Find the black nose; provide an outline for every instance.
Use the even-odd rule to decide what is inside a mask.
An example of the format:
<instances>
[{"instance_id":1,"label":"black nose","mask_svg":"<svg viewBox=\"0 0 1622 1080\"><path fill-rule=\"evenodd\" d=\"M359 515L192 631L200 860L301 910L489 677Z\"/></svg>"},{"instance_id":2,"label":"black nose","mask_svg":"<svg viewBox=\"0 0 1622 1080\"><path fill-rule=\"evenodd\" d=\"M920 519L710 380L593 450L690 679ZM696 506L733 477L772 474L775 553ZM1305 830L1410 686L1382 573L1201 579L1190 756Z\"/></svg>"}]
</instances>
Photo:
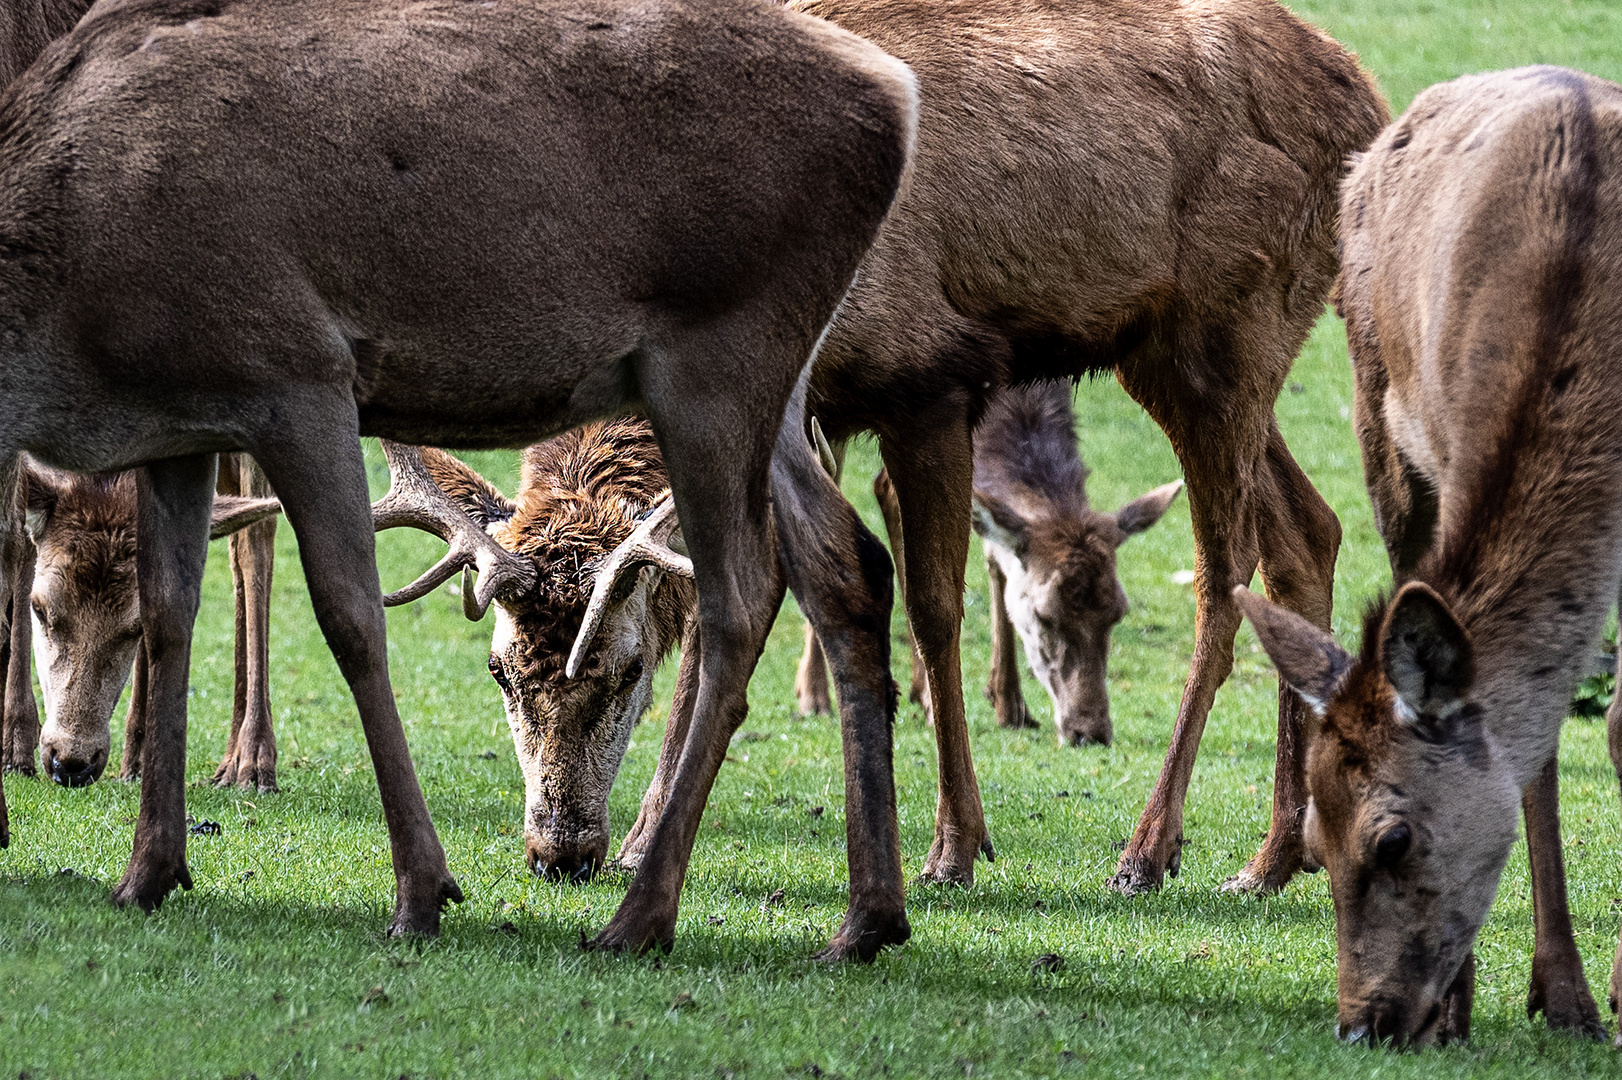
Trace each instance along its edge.
<instances>
[{"instance_id":1,"label":"black nose","mask_svg":"<svg viewBox=\"0 0 1622 1080\"><path fill-rule=\"evenodd\" d=\"M537 876L552 881L561 881L581 884L589 881L602 865L606 851L593 847L581 847L563 846L530 840L526 842L528 861L531 871Z\"/></svg>"},{"instance_id":2,"label":"black nose","mask_svg":"<svg viewBox=\"0 0 1622 1080\"><path fill-rule=\"evenodd\" d=\"M53 752L48 757L47 766L49 774L54 782L67 787L78 787L90 785L97 780L105 763L105 758L99 755L93 760L87 761L75 758L60 758Z\"/></svg>"}]
</instances>

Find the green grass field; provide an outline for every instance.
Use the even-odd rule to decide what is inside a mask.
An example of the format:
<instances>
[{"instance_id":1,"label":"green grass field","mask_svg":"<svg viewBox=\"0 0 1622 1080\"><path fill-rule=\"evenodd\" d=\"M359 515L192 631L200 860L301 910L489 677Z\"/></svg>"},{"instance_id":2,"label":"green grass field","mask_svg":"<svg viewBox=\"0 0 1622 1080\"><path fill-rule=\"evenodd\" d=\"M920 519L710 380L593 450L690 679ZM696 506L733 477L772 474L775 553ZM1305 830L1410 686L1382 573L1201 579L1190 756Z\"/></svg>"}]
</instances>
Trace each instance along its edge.
<instances>
[{"instance_id":1,"label":"green grass field","mask_svg":"<svg viewBox=\"0 0 1622 1080\"><path fill-rule=\"evenodd\" d=\"M1157 895L1124 900L1103 886L1160 766L1192 643L1193 596L1172 574L1193 565L1186 504L1180 500L1160 525L1122 550L1121 567L1133 610L1116 631L1110 672L1117 736L1114 748L1059 749L1050 731L999 731L978 692L987 670L986 584L977 545L971 557L964 654L974 750L998 857L972 889L912 888L913 941L867 967L823 968L809 961L845 908L841 767L835 726L794 717L791 688L801 622L786 610L751 688L752 714L720 779L694 855L673 954L644 959L582 954L575 942L607 920L626 887L619 876L578 888L533 880L522 867L522 783L485 663L490 625L469 625L444 593L390 615L395 683L427 795L467 901L446 914L442 938L425 944L384 939L393 883L376 790L352 704L314 625L289 529L281 529L271 648L283 791L259 796L207 786L229 722L232 618L223 545L213 553L195 651L190 745L191 813L223 824L223 835L192 839L189 860L198 885L149 918L105 903L129 853L138 791L114 781L79 790L8 776L14 843L0 858L0 1077L285 1077L1268 1076L1591 1076L1622 1069L1612 1049L1552 1035L1524 1015L1532 919L1523 846L1515 852L1482 938L1473 1043L1412 1056L1345 1048L1335 1044L1333 919L1323 876L1301 878L1272 900L1220 896L1216 887L1249 856L1268 824L1276 678L1245 629L1234 674L1218 696L1189 799L1183 874ZM1622 7L1610 0L1304 0L1295 6L1359 52L1399 110L1423 86L1459 73L1543 61L1622 78ZM1387 579L1349 424L1350 380L1341 327L1327 315L1305 349L1278 407L1289 445L1346 526L1337 579L1336 629L1350 640L1360 607ZM1573 912L1591 983L1602 1000L1622 903L1618 797L1601 724L1570 722L1562 748L1562 795ZM1179 473L1164 437L1112 382L1082 385L1077 399L1094 503L1109 508ZM933 741L916 708L905 707L896 731L903 852L914 875L930 842L936 778ZM612 804L616 835L631 824L663 730L663 704L637 733ZM426 537L389 535L382 541L384 582L399 585L436 554ZM855 446L845 487L875 529L872 444ZM511 491L514 455L477 455L475 460ZM1033 974L1032 958L1051 952L1068 961L1058 974ZM1026 680L1032 709L1048 723L1046 694Z\"/></svg>"}]
</instances>

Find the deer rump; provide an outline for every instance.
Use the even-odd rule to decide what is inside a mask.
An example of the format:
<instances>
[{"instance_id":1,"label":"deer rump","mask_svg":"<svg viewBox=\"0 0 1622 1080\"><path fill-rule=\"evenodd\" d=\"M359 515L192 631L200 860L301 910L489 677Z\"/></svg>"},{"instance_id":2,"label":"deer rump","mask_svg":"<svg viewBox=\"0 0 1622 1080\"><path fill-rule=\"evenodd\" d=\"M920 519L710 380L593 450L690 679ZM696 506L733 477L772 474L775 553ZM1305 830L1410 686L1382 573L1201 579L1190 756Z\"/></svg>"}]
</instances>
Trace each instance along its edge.
<instances>
[{"instance_id":1,"label":"deer rump","mask_svg":"<svg viewBox=\"0 0 1622 1080\"><path fill-rule=\"evenodd\" d=\"M694 564L697 580L738 582L703 608L713 629L697 725L725 724L737 709L779 579L761 506L776 436L809 356L891 203L909 159L917 97L907 68L855 36L775 7L731 0L485 6L397 0L288 0L266 4L138 0L96 8L0 96L0 380L0 480L13 485L23 450L51 467L98 472L147 464L137 481L142 635L151 657L150 722L134 857L113 899L150 908L190 877L184 858L183 728L186 670L217 451L247 450L263 468L298 536L316 612L360 707L397 856L396 931L434 932L441 903L458 896L413 773L389 685L359 433L454 446L521 445L595 417L645 408L660 436L687 531L708 541ZM676 889L635 901L606 945L641 948L670 936ZM687 848L677 827L659 850L681 864Z\"/></svg>"}]
</instances>

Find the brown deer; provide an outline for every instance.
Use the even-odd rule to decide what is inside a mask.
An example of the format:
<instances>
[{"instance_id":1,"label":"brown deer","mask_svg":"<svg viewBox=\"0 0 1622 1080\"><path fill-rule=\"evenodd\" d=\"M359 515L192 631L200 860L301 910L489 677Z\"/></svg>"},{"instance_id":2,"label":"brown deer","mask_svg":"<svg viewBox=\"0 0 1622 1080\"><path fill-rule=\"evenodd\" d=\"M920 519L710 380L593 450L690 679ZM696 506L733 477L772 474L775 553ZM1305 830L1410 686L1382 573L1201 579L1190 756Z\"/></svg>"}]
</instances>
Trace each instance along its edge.
<instances>
[{"instance_id":1,"label":"brown deer","mask_svg":"<svg viewBox=\"0 0 1622 1080\"><path fill-rule=\"evenodd\" d=\"M1622 87L1566 69L1540 67L1464 78L1424 91L1363 158L1346 183L1341 207L1345 260L1338 292L1356 372L1356 420L1368 484L1399 587L1370 611L1359 657L1343 652L1326 633L1254 596L1239 597L1285 682L1316 703L1323 720L1310 739L1306 836L1313 859L1328 869L1337 922L1340 1032L1354 1040L1428 1043L1467 1034L1474 975L1472 950L1515 836L1517 806L1526 813L1537 938L1528 1008L1544 1010L1551 1025L1604 1037L1572 935L1560 848L1555 754L1561 722L1622 580L1622 517L1614 492L1622 476L1616 340L1622 332L1622 301L1611 287L1622 267Z\"/></svg>"},{"instance_id":2,"label":"brown deer","mask_svg":"<svg viewBox=\"0 0 1622 1080\"><path fill-rule=\"evenodd\" d=\"M66 474L39 467L26 468L28 533L37 553L31 599L34 646L45 703L46 723L37 738L46 775L64 786L82 786L98 780L109 759L111 715L133 670L135 684L130 703L120 776L125 779L138 778L145 725L146 661L141 649L141 616L136 576L136 478L132 472L94 475ZM245 776L259 776L261 789L274 788L274 741L269 732L263 631L268 622L268 558L262 575L242 572L259 564L242 559L234 543L232 561L238 594L237 713L233 727L238 743L252 742L266 760L248 760ZM216 495L210 521L210 538L232 535L279 512L275 499ZM241 737L243 717L265 729ZM244 622L255 621L260 634L244 634ZM273 553L274 533L269 533L266 557ZM220 772L233 763L229 751ZM258 655L243 656L250 643ZM244 590L257 601L243 602Z\"/></svg>"},{"instance_id":3,"label":"brown deer","mask_svg":"<svg viewBox=\"0 0 1622 1080\"><path fill-rule=\"evenodd\" d=\"M1108 514L1091 509L1085 491L1087 472L1077 451L1070 384L1051 380L1005 390L989 406L974 435L973 525L984 546L989 583L992 654L987 693L1000 727L1034 727L1021 692L1016 640L1022 640L1034 674L1050 695L1058 737L1061 744L1110 743L1113 735L1105 677L1111 630L1127 612L1127 600L1115 570L1116 549L1130 537L1156 524L1183 485L1180 480L1164 485ZM797 685L802 713L828 712L827 678L815 637L809 638ZM903 543L893 487L883 472L874 484L895 551ZM914 700L920 699L922 668L914 650Z\"/></svg>"},{"instance_id":4,"label":"brown deer","mask_svg":"<svg viewBox=\"0 0 1622 1080\"><path fill-rule=\"evenodd\" d=\"M1164 770L1112 883L1127 893L1155 887L1179 868L1183 802L1212 696L1229 671L1240 612L1229 593L1259 566L1273 596L1327 628L1340 524L1287 452L1272 407L1298 348L1321 312L1336 271L1335 201L1343 162L1378 133L1387 111L1366 75L1340 46L1271 0L1052 5L1038 0L801 0L791 5L862 35L914 66L924 91L915 177L885 227L817 355L810 404L832 441L874 432L898 501L905 539L899 581L925 673L939 751L940 785L935 838L922 870L925 880L971 883L977 853L993 854L974 775L963 708L959 646L963 586L972 515L972 433L985 408L1006 385L1110 370L1165 430L1184 467L1196 546L1196 636L1192 666ZM1231 884L1246 890L1277 890L1301 867L1301 703L1282 692L1273 827L1261 851Z\"/></svg>"},{"instance_id":5,"label":"brown deer","mask_svg":"<svg viewBox=\"0 0 1622 1080\"><path fill-rule=\"evenodd\" d=\"M33 692L29 598L35 553L23 527L25 491L21 486L9 496L15 500L11 526L0 539L0 579L17 583L0 605L0 769L34 775L40 724ZM28 67L49 42L68 31L91 5L91 0L13 0L0 6L0 90ZM0 797L0 847L5 843L6 827L3 801Z\"/></svg>"},{"instance_id":6,"label":"brown deer","mask_svg":"<svg viewBox=\"0 0 1622 1080\"><path fill-rule=\"evenodd\" d=\"M906 933L889 758L888 563L799 437L807 363L900 188L915 132L917 89L905 65L829 23L747 0L590 1L489 7L431 0L131 0L99 6L0 94L0 491L15 491L23 451L56 468L92 472L137 467L137 564L149 712L134 856L112 899L151 908L190 877L185 861L184 768L187 667L219 451L245 450L261 465L296 533L316 615L356 700L376 772L398 877L394 932L435 932L442 903L459 898L415 776L390 686L372 532L394 503L369 511L359 435L455 446L522 445L599 417L645 410L664 454L697 579L702 656L691 739L643 869L601 945L640 948L670 941L684 868L716 767L746 709L745 687L785 584L795 589L834 659L848 735L853 873L849 919L829 947L835 956L867 951ZM526 591L533 574L520 560L492 558L472 534L447 530L454 548L417 588L430 587L465 561L483 567L469 606ZM397 490L412 483L409 457L396 473Z\"/></svg>"}]
</instances>

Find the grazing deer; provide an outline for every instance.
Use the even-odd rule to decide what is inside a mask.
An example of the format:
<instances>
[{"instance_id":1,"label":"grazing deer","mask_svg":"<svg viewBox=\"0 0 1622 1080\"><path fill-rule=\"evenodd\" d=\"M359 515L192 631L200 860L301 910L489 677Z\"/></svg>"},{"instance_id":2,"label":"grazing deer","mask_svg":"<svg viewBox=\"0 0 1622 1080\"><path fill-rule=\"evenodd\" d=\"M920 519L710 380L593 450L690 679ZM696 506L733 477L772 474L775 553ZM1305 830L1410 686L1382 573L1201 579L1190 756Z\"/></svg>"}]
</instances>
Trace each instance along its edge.
<instances>
[{"instance_id":1,"label":"grazing deer","mask_svg":"<svg viewBox=\"0 0 1622 1080\"><path fill-rule=\"evenodd\" d=\"M1041 0L797 0L792 6L860 34L914 66L924 91L916 172L822 344L812 376L810 407L833 441L874 432L897 499L905 539L899 581L924 671L940 754L935 837L922 872L927 881L972 883L977 854L993 855L971 759L961 685L959 638L972 509L972 433L985 408L1006 385L1110 370L1169 436L1187 480L1196 553L1196 635L1193 660L1165 767L1111 884L1128 893L1156 887L1180 866L1182 809L1200 736L1216 690L1229 673L1240 612L1230 593L1259 567L1274 597L1327 628L1340 524L1287 452L1272 409L1297 350L1320 314L1337 269L1335 208L1342 163L1374 138L1388 114L1368 78L1340 46L1271 0L1052 5ZM1277 890L1301 867L1301 703L1282 692L1272 832L1231 888Z\"/></svg>"},{"instance_id":2,"label":"grazing deer","mask_svg":"<svg viewBox=\"0 0 1622 1080\"><path fill-rule=\"evenodd\" d=\"M690 740L643 869L599 945L632 949L670 942L684 869L714 773L746 708L745 687L785 585L795 589L832 652L846 718L853 871L849 917L830 946L833 956L865 952L906 933L889 745L888 565L799 435L807 363L890 207L909 163L918 103L911 72L876 47L823 21L748 0L598 0L483 6L436 0L129 0L96 8L0 95L0 465L0 491L15 491L23 451L52 467L92 473L146 465L136 478L138 591L150 679L141 807L132 860L112 899L154 908L176 884L185 886L184 764L187 670L219 451L248 451L266 473L296 534L316 616L357 702L380 790L398 880L393 932L436 932L443 902L460 899L411 763L390 683L372 534L399 500L369 510L359 435L451 446L523 445L593 419L643 409L657 435L693 558L703 655ZM483 568L468 607L528 590L533 572L480 546L489 537L451 531L452 552L412 590L431 587L464 563ZM422 474L407 455L396 472L396 496ZM840 568L833 586L800 570L813 562Z\"/></svg>"},{"instance_id":3,"label":"grazing deer","mask_svg":"<svg viewBox=\"0 0 1622 1080\"><path fill-rule=\"evenodd\" d=\"M36 554L31 600L34 646L45 703L46 723L37 738L46 775L63 786L82 786L96 781L109 761L111 716L133 668L134 682L120 774L125 780L138 777L145 730L146 659L141 648L141 615L137 584L136 478L132 472L95 475L64 474L37 467L26 467L28 529ZM239 593L236 734L241 732L244 711L255 724L263 716L268 737L268 697L264 683L263 629L268 621L268 591L254 574L242 574L244 563L233 544L232 561ZM216 495L211 513L210 537L232 536L280 511L276 499ZM248 763L274 787L274 739L267 760ZM243 623L254 614L261 617L258 636L243 634ZM265 604L242 603L244 585ZM244 663L243 651L252 641L260 655ZM257 699L251 712L243 708L250 693Z\"/></svg>"},{"instance_id":4,"label":"grazing deer","mask_svg":"<svg viewBox=\"0 0 1622 1080\"><path fill-rule=\"evenodd\" d=\"M1052 380L1006 390L992 402L974 434L973 526L984 543L989 584L992 657L986 693L1001 727L1034 727L1022 695L1015 641L1022 640L1033 671L1052 699L1055 724L1060 744L1110 743L1113 736L1105 677L1111 630L1127 613L1127 600L1115 570L1115 549L1158 521L1182 487L1180 480L1160 487L1108 514L1091 509L1085 491L1087 471L1077 452L1070 384ZM827 712L827 679L813 635L809 638L797 685L802 713ZM894 551L901 544L899 511L886 473L875 484ZM915 700L921 696L917 683L922 671L915 652Z\"/></svg>"},{"instance_id":5,"label":"grazing deer","mask_svg":"<svg viewBox=\"0 0 1622 1080\"><path fill-rule=\"evenodd\" d=\"M1369 613L1359 657L1343 652L1325 632L1242 591L1238 596L1284 681L1313 702L1323 718L1310 740L1306 832L1313 859L1328 869L1337 922L1340 1032L1353 1040L1442 1041L1467 1034L1474 975L1472 950L1515 836L1517 806L1526 812L1537 936L1529 1011L1544 1009L1551 1025L1604 1036L1571 934L1559 840L1556 755L1560 726L1622 580L1622 418L1614 404L1622 385L1616 342L1622 331L1622 302L1612 285L1622 273L1622 87L1563 68L1537 67L1464 78L1426 90L1380 137L1346 182L1341 209L1345 260L1338 293L1356 373L1356 423L1376 516L1400 585Z\"/></svg>"}]
</instances>

